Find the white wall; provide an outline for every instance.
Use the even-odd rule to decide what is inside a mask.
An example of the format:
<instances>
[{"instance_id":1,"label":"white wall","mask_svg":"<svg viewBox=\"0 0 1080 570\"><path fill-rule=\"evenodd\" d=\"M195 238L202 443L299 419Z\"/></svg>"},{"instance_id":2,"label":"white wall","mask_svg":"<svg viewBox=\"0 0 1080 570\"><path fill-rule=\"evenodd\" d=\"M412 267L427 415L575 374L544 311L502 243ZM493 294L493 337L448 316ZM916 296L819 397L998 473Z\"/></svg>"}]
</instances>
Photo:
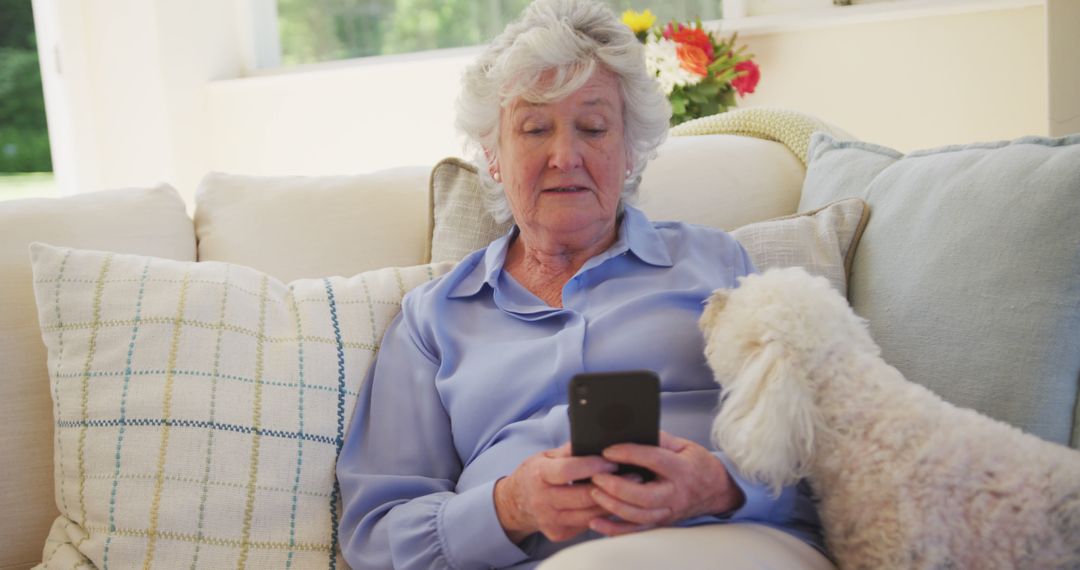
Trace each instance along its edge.
<instances>
[{"instance_id":1,"label":"white wall","mask_svg":"<svg viewBox=\"0 0 1080 570\"><path fill-rule=\"evenodd\" d=\"M213 83L207 89L208 112L211 126L209 145L213 155L208 168L220 171L255 174L342 174L366 172L402 165L430 165L449 155L461 156L463 141L453 129L454 104L462 71L475 57L479 49L467 48L408 57L396 56L358 60L342 65L313 66L307 70Z\"/></svg>"},{"instance_id":2,"label":"white wall","mask_svg":"<svg viewBox=\"0 0 1080 570\"><path fill-rule=\"evenodd\" d=\"M1018 4L1015 8L954 13L917 12L890 19L859 18L860 6L838 9L853 15L814 27L805 21L802 28L757 32L745 30L741 35L762 68L762 80L756 93L745 104L780 106L806 111L840 126L860 138L906 151L949 144L1048 134L1048 87L1045 14L1043 6Z\"/></svg>"}]
</instances>

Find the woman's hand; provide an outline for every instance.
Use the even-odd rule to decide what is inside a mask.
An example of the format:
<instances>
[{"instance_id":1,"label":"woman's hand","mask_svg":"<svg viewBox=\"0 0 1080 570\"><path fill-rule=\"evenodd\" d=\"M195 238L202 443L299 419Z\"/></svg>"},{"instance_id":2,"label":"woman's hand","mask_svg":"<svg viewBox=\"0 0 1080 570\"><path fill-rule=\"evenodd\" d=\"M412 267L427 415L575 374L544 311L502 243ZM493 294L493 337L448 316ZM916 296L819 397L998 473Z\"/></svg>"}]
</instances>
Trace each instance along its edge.
<instances>
[{"instance_id":1,"label":"woman's hand","mask_svg":"<svg viewBox=\"0 0 1080 570\"><path fill-rule=\"evenodd\" d=\"M517 543L530 534L539 531L552 541L568 540L589 529L590 520L610 514L599 506L592 496L593 484L570 484L574 481L614 472L617 465L598 456L572 457L569 442L560 447L533 455L520 464L511 475L497 481L494 490L495 509L500 523L512 542Z\"/></svg>"},{"instance_id":2,"label":"woman's hand","mask_svg":"<svg viewBox=\"0 0 1080 570\"><path fill-rule=\"evenodd\" d=\"M723 463L708 450L697 443L661 432L658 446L627 444L614 445L604 450L603 457L613 462L626 463L645 467L656 473L656 479L647 483L641 483L633 479L602 473L593 477L592 497L598 505L621 520L599 517L590 522L590 528L609 537L671 524L694 516L725 513L739 508L744 500L744 496L727 471Z\"/></svg>"}]
</instances>

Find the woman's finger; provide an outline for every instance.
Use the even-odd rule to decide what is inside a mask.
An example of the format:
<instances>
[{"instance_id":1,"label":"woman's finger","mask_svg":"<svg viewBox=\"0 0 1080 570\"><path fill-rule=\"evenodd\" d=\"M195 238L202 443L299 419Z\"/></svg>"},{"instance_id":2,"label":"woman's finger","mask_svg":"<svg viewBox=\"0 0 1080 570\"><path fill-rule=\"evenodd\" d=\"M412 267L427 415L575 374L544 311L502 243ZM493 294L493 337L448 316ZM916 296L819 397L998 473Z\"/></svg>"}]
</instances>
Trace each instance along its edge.
<instances>
[{"instance_id":1,"label":"woman's finger","mask_svg":"<svg viewBox=\"0 0 1080 570\"><path fill-rule=\"evenodd\" d=\"M596 503L591 494L593 487L592 485L565 485L557 488L549 488L543 499L551 509L562 511L587 509L596 507Z\"/></svg>"},{"instance_id":2,"label":"woman's finger","mask_svg":"<svg viewBox=\"0 0 1080 570\"><path fill-rule=\"evenodd\" d=\"M689 440L661 431L659 434L659 439L658 443L659 447L678 453L682 451L689 444L694 443Z\"/></svg>"},{"instance_id":3,"label":"woman's finger","mask_svg":"<svg viewBox=\"0 0 1080 570\"><path fill-rule=\"evenodd\" d=\"M571 442L567 442L562 445L556 448L550 449L544 452L544 456L550 458L567 457L571 456Z\"/></svg>"},{"instance_id":4,"label":"woman's finger","mask_svg":"<svg viewBox=\"0 0 1080 570\"><path fill-rule=\"evenodd\" d=\"M626 443L610 446L603 451L603 458L613 462L631 464L647 468L661 476L671 476L679 462L679 457L671 450L656 446Z\"/></svg>"},{"instance_id":5,"label":"woman's finger","mask_svg":"<svg viewBox=\"0 0 1080 570\"><path fill-rule=\"evenodd\" d=\"M645 483L635 482L624 477L608 474L598 474L592 478L593 484L616 499L620 501L644 508L652 508L664 505L669 501L672 489L671 483L666 481Z\"/></svg>"},{"instance_id":6,"label":"woman's finger","mask_svg":"<svg viewBox=\"0 0 1080 570\"><path fill-rule=\"evenodd\" d=\"M666 506L647 508L641 507L620 501L598 488L593 488L592 497L598 505L602 507L612 514L628 522L638 524L658 524L670 517L672 512L670 508Z\"/></svg>"},{"instance_id":7,"label":"woman's finger","mask_svg":"<svg viewBox=\"0 0 1080 570\"><path fill-rule=\"evenodd\" d=\"M617 470L617 465L599 456L590 456L586 457L560 457L547 459L540 469L540 478L549 485L565 485L579 480L588 479L599 473L612 473Z\"/></svg>"}]
</instances>

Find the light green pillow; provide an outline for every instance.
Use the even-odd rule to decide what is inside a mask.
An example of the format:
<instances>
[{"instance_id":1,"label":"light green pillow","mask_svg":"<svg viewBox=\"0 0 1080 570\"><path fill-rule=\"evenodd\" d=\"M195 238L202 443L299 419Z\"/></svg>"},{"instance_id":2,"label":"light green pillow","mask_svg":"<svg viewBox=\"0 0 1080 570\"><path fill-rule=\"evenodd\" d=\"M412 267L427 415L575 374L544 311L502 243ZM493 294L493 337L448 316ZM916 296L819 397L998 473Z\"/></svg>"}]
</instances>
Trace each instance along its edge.
<instances>
[{"instance_id":1,"label":"light green pillow","mask_svg":"<svg viewBox=\"0 0 1080 570\"><path fill-rule=\"evenodd\" d=\"M216 262L181 262L149 257L31 245L35 293L55 404L56 497L60 512L43 553L45 567L91 563L97 567L318 568L343 567L335 533L341 510L334 465L363 379L387 324L396 316L404 292L448 270L452 264L374 270L348 278L300 279L286 284L249 267Z\"/></svg>"},{"instance_id":2,"label":"light green pillow","mask_svg":"<svg viewBox=\"0 0 1080 570\"><path fill-rule=\"evenodd\" d=\"M861 197L874 212L856 252L849 284L849 298L855 310L869 321L872 334L882 349L884 358L910 379L930 388L953 403L975 409L1051 441L1077 446L1080 441L1077 400L1080 377L1080 135L1061 138L1028 137L1013 141L938 148L905 154L879 146L815 134L799 209L813 208L843 197Z\"/></svg>"}]
</instances>

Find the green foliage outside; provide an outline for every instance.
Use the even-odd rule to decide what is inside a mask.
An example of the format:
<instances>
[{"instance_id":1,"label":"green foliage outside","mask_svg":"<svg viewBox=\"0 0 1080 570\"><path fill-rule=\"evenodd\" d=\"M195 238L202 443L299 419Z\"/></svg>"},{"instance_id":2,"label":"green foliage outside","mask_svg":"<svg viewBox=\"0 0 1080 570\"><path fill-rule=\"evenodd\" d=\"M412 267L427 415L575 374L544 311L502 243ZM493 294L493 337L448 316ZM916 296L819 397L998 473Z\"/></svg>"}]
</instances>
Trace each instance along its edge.
<instances>
[{"instance_id":1,"label":"green foliage outside","mask_svg":"<svg viewBox=\"0 0 1080 570\"><path fill-rule=\"evenodd\" d=\"M50 151L39 64L34 33L31 0L0 0L0 172L47 172L52 170Z\"/></svg>"},{"instance_id":2,"label":"green foliage outside","mask_svg":"<svg viewBox=\"0 0 1080 570\"><path fill-rule=\"evenodd\" d=\"M49 172L39 172L37 173L0 173L0 201L14 199L51 196L55 196L58 192L53 173Z\"/></svg>"},{"instance_id":3,"label":"green foliage outside","mask_svg":"<svg viewBox=\"0 0 1080 570\"><path fill-rule=\"evenodd\" d=\"M284 63L290 65L378 55L385 55L483 44L493 38L529 4L531 0L278 0L279 27ZM714 0L606 0L619 13L626 9L651 9L663 23L676 18L683 21L715 19L719 17L719 2Z\"/></svg>"}]
</instances>

